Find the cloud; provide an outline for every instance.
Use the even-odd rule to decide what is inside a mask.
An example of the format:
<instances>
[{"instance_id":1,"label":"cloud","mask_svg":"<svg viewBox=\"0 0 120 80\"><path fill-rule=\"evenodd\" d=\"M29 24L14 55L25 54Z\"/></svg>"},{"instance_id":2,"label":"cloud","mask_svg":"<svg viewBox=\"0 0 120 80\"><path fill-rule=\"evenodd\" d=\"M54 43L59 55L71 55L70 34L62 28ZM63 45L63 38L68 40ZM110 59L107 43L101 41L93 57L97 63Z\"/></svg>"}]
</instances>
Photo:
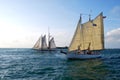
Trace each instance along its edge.
<instances>
[{"instance_id":1,"label":"cloud","mask_svg":"<svg viewBox=\"0 0 120 80\"><path fill-rule=\"evenodd\" d=\"M111 13L115 15L120 17L120 6L116 6L112 8L114 9L111 10Z\"/></svg>"},{"instance_id":2,"label":"cloud","mask_svg":"<svg viewBox=\"0 0 120 80\"><path fill-rule=\"evenodd\" d=\"M105 37L105 41L107 49L108 48L120 48L120 28L119 28L112 30L108 32L107 33Z\"/></svg>"}]
</instances>

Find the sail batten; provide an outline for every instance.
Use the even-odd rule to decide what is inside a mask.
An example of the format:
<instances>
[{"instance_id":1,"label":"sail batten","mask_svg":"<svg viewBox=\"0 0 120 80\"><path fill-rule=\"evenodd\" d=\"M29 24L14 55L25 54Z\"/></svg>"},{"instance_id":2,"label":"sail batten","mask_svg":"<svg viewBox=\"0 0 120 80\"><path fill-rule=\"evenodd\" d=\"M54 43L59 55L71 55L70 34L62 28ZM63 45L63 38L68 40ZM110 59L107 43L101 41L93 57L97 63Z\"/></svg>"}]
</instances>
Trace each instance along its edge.
<instances>
[{"instance_id":1,"label":"sail batten","mask_svg":"<svg viewBox=\"0 0 120 80\"><path fill-rule=\"evenodd\" d=\"M81 50L85 50L89 47L88 46L90 47L90 50L100 50L104 49L104 32L103 19L103 15L101 12L95 19L91 20L88 21L88 22L81 24L81 22L78 22L78 24L75 32L73 38L69 47L69 51L76 50L77 50L79 45L81 45ZM89 45L90 42L91 45L90 46ZM80 19L81 21L81 18Z\"/></svg>"}]
</instances>

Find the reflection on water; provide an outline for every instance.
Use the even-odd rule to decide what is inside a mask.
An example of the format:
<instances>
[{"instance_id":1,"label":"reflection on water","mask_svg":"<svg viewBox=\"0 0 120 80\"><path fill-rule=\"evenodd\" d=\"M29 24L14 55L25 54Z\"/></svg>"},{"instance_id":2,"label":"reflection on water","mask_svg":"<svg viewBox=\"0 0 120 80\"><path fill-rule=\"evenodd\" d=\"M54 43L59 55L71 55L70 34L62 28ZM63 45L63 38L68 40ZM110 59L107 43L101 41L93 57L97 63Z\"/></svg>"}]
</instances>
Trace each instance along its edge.
<instances>
[{"instance_id":1,"label":"reflection on water","mask_svg":"<svg viewBox=\"0 0 120 80\"><path fill-rule=\"evenodd\" d=\"M63 80L68 80L66 79L73 80L82 80L80 79L84 80L89 79L96 80L100 80L105 79L105 77L108 71L106 69L104 64L103 64L102 60L98 59L94 60L87 60L77 61L79 60L75 61L68 61L67 67L63 75L64 75Z\"/></svg>"}]
</instances>

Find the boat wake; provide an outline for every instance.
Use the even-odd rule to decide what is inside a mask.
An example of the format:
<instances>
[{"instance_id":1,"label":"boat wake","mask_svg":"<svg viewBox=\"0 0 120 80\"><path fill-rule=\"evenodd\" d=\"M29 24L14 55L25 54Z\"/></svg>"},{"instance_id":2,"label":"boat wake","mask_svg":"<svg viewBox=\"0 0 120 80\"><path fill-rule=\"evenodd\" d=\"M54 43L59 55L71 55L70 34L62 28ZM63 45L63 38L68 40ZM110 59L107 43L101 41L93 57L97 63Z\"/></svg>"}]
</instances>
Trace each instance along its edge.
<instances>
[{"instance_id":1,"label":"boat wake","mask_svg":"<svg viewBox=\"0 0 120 80\"><path fill-rule=\"evenodd\" d=\"M62 59L66 59L66 56L63 54L55 54L56 57Z\"/></svg>"}]
</instances>

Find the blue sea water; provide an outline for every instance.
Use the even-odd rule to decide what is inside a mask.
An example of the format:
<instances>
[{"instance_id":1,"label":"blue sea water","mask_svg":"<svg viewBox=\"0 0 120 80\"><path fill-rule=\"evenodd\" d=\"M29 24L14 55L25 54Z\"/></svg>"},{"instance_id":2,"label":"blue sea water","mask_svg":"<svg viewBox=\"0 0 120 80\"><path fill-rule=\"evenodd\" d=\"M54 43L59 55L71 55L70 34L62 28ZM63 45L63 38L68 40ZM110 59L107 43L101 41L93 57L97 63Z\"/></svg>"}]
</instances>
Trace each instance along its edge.
<instances>
[{"instance_id":1,"label":"blue sea water","mask_svg":"<svg viewBox=\"0 0 120 80\"><path fill-rule=\"evenodd\" d=\"M0 50L0 80L120 80L120 49L106 49L103 51L102 52L103 56L102 59L83 60L67 60L65 55L60 53L58 49L56 52L42 52L30 49L21 49L11 48L13 49L7 48L3 48L1 49Z\"/></svg>"}]
</instances>

